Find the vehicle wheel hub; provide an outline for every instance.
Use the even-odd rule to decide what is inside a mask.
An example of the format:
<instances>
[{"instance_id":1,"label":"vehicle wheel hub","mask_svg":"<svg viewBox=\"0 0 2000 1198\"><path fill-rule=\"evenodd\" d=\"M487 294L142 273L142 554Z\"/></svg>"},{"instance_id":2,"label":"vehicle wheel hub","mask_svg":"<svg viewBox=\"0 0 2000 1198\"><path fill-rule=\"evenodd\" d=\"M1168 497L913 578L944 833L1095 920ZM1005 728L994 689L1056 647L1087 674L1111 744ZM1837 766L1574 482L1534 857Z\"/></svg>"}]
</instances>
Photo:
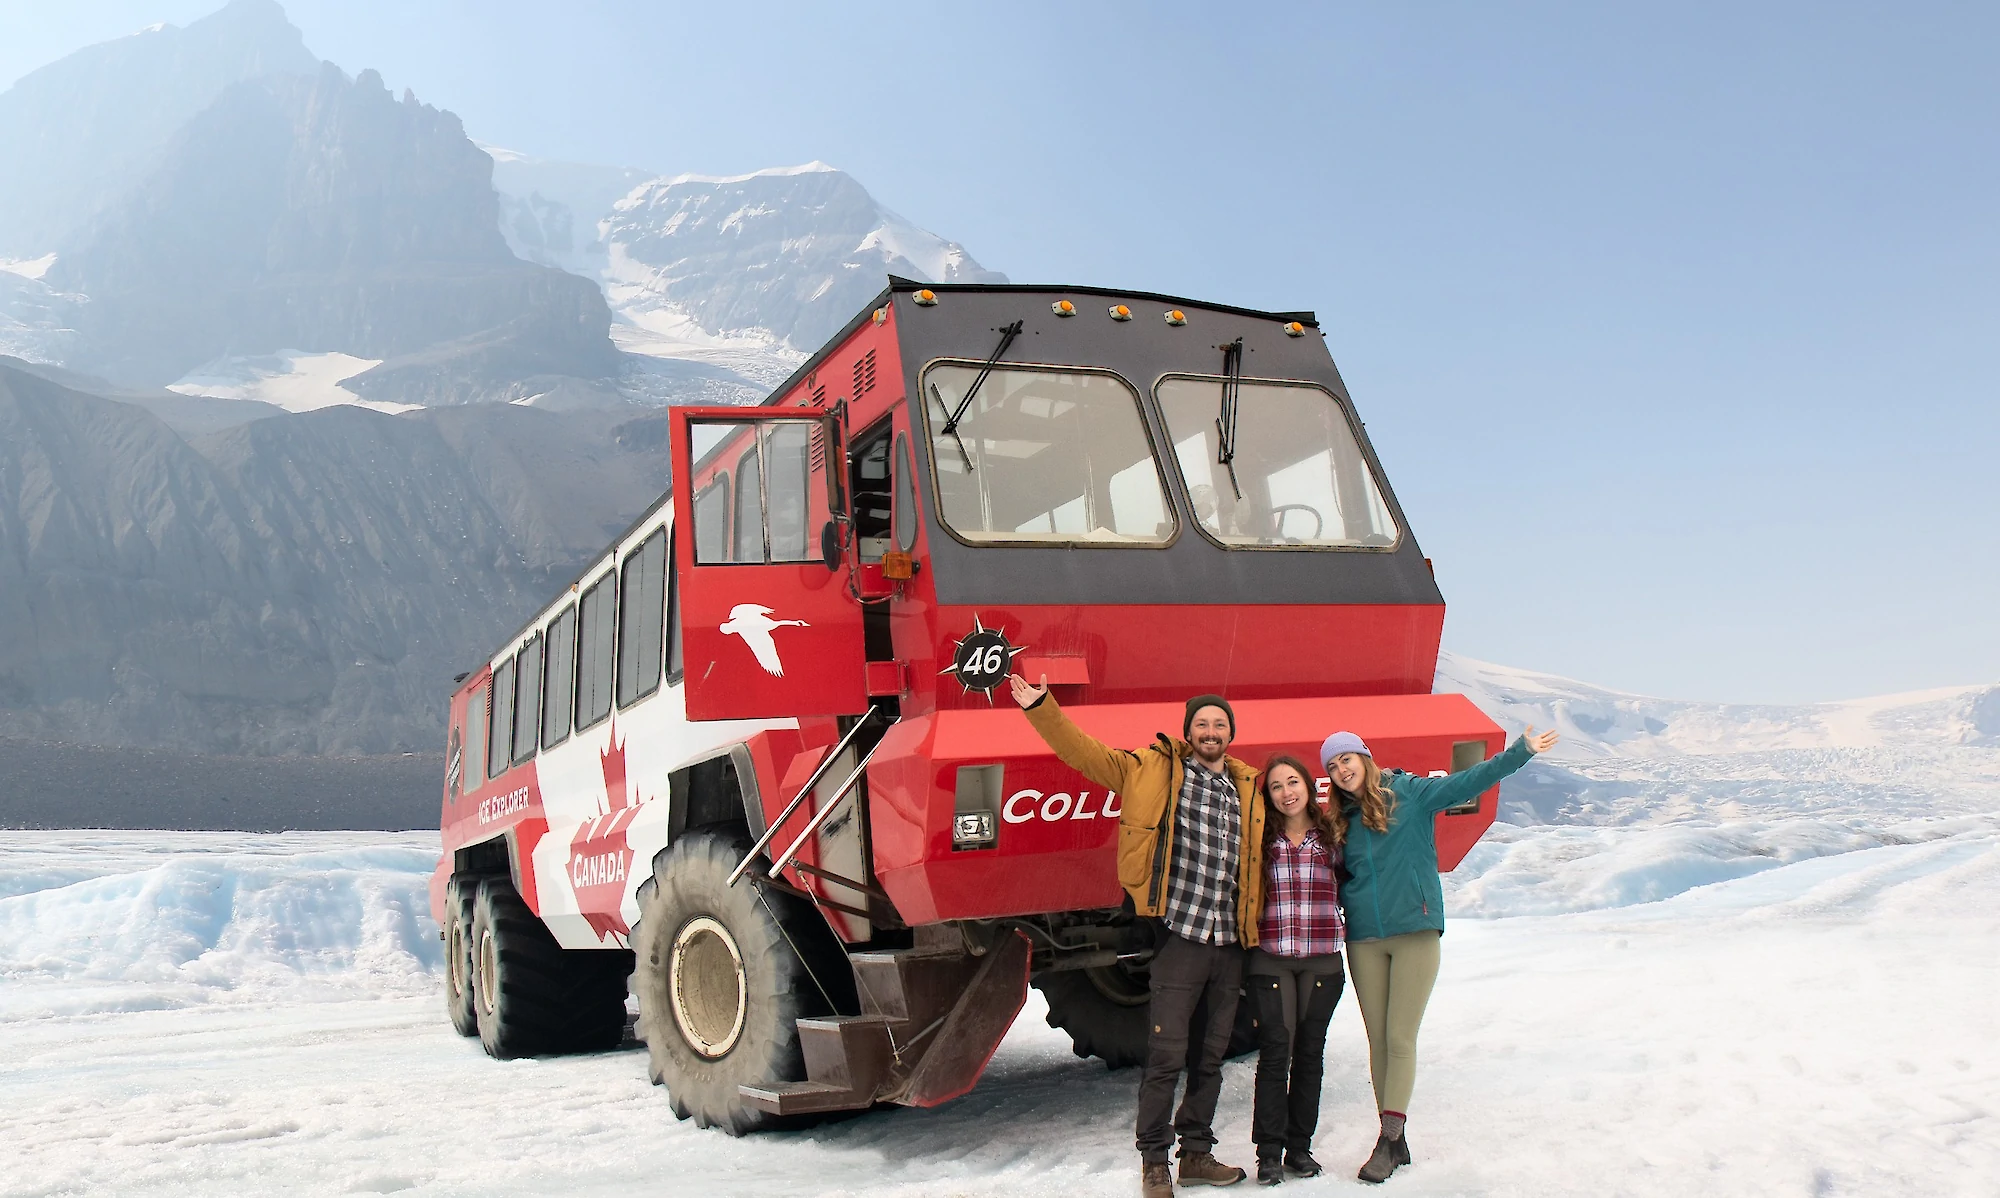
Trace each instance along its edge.
<instances>
[{"instance_id":1,"label":"vehicle wheel hub","mask_svg":"<svg viewBox=\"0 0 2000 1198\"><path fill-rule=\"evenodd\" d=\"M712 1060L726 1055L740 1040L747 1016L747 990L742 955L727 927L711 917L699 916L685 924L675 938L669 957L669 992L675 1020L686 1042L699 1054Z\"/></svg>"}]
</instances>

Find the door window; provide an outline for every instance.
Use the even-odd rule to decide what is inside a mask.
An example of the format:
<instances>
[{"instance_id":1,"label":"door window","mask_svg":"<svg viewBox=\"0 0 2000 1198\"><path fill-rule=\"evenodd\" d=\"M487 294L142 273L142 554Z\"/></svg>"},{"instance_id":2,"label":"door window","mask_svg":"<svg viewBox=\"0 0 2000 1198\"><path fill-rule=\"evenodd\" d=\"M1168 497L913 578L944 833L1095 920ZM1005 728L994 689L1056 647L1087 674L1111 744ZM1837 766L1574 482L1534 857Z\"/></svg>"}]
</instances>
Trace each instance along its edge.
<instances>
[{"instance_id":1,"label":"door window","mask_svg":"<svg viewBox=\"0 0 2000 1198\"><path fill-rule=\"evenodd\" d=\"M859 550L859 560L865 563L879 563L890 545L893 500L889 434L886 426L880 432L864 434L857 438L851 459L854 534Z\"/></svg>"},{"instance_id":2,"label":"door window","mask_svg":"<svg viewBox=\"0 0 2000 1198\"><path fill-rule=\"evenodd\" d=\"M751 564L809 562L819 558L814 516L825 516L829 501L815 493L815 474L831 476L824 468L824 449L814 454L815 439L825 435L811 419L771 419L756 421L702 421L690 423L691 437L696 444L715 444L696 465L698 487L693 507L696 564ZM733 493L733 505L716 499Z\"/></svg>"},{"instance_id":3,"label":"door window","mask_svg":"<svg viewBox=\"0 0 2000 1198\"><path fill-rule=\"evenodd\" d=\"M731 479L727 473L723 473L694 495L692 505L696 540L695 553L697 562L721 562L729 560L730 541L729 508Z\"/></svg>"}]
</instances>

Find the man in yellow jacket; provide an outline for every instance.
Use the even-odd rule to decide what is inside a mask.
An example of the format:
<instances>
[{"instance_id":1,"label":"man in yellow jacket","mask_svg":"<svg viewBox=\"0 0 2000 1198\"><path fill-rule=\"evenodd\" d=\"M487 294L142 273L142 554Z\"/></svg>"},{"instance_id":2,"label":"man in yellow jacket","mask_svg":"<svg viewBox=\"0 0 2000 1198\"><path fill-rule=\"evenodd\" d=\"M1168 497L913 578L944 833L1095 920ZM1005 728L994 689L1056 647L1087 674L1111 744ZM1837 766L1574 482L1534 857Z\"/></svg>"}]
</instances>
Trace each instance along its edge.
<instances>
[{"instance_id":1,"label":"man in yellow jacket","mask_svg":"<svg viewBox=\"0 0 2000 1198\"><path fill-rule=\"evenodd\" d=\"M1159 919L1163 935L1149 974L1151 1032L1138 1100L1136 1145L1141 1153L1143 1198L1171 1198L1174 1179L1167 1164L1177 1132L1180 1140L1179 1184L1232 1185L1244 1179L1245 1171L1214 1159L1213 1118L1220 1092L1220 1069L1235 1020L1245 952L1256 945L1262 898L1263 809L1253 768L1226 754L1235 734L1233 708L1219 695L1199 695L1187 701L1182 740L1161 735L1139 751L1112 749L1079 730L1047 692L1015 674L1010 680L1013 697L1055 754L1087 779L1122 796L1116 868L1138 916ZM1205 997L1208 1026L1199 1029L1201 1051L1191 1061L1188 1050L1194 1013ZM1174 1091L1184 1067L1189 1077L1179 1110L1173 1111Z\"/></svg>"}]
</instances>

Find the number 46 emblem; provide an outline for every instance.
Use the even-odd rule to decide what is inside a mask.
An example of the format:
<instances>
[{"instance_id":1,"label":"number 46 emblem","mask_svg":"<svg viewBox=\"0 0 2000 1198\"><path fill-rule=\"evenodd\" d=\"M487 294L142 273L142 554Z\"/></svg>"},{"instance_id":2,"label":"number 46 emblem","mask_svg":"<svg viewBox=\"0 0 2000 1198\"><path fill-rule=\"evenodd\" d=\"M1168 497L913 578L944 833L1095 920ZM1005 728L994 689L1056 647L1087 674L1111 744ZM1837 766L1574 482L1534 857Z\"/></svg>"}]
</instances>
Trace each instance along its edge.
<instances>
[{"instance_id":1,"label":"number 46 emblem","mask_svg":"<svg viewBox=\"0 0 2000 1198\"><path fill-rule=\"evenodd\" d=\"M1011 671L1013 658L1026 648L1011 646L1002 631L985 629L975 613L975 629L957 643L953 664L939 673L956 675L966 693L980 690L991 704L993 689L1005 681Z\"/></svg>"}]
</instances>

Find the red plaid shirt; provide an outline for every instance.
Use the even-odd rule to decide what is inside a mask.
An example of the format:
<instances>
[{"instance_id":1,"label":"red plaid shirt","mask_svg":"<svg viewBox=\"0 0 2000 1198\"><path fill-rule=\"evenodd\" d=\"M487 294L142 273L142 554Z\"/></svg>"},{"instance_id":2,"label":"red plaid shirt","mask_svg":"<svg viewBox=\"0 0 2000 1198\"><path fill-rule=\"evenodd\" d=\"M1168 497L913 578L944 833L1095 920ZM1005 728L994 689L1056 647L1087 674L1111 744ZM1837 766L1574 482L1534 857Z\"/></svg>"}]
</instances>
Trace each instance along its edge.
<instances>
[{"instance_id":1,"label":"red plaid shirt","mask_svg":"<svg viewBox=\"0 0 2000 1198\"><path fill-rule=\"evenodd\" d=\"M1296 846L1281 833L1272 842L1268 851L1266 899L1259 927L1260 948L1277 957L1308 957L1340 952L1344 943L1344 923L1338 903L1334 868L1338 859L1338 849L1322 845L1317 829L1310 829Z\"/></svg>"}]
</instances>

